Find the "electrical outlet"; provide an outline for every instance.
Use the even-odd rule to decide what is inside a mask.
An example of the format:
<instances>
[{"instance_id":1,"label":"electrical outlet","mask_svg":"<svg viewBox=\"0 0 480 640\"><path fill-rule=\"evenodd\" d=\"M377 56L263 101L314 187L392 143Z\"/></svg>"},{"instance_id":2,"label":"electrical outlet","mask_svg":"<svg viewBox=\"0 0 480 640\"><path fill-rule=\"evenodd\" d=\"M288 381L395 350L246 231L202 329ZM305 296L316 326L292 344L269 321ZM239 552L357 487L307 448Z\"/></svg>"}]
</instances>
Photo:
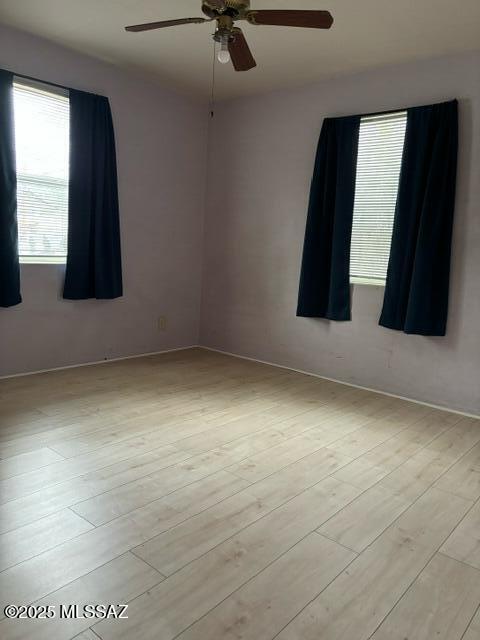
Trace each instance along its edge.
<instances>
[{"instance_id":1,"label":"electrical outlet","mask_svg":"<svg viewBox=\"0 0 480 640\"><path fill-rule=\"evenodd\" d=\"M158 331L166 331L167 329L167 317L165 316L159 316L157 321Z\"/></svg>"}]
</instances>

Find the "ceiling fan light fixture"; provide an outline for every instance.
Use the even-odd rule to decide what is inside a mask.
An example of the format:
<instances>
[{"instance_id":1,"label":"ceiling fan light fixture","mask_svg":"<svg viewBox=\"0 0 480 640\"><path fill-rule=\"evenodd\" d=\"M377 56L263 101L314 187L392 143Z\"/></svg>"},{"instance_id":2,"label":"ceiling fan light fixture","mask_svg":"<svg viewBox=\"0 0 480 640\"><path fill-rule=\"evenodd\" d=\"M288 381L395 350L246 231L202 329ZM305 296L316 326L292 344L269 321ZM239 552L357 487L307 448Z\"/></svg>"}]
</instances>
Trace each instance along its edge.
<instances>
[{"instance_id":1,"label":"ceiling fan light fixture","mask_svg":"<svg viewBox=\"0 0 480 640\"><path fill-rule=\"evenodd\" d=\"M230 62L231 58L229 50L229 37L230 36L226 35L221 38L220 43L220 48L218 52L217 57L218 61L222 64L227 64Z\"/></svg>"}]
</instances>

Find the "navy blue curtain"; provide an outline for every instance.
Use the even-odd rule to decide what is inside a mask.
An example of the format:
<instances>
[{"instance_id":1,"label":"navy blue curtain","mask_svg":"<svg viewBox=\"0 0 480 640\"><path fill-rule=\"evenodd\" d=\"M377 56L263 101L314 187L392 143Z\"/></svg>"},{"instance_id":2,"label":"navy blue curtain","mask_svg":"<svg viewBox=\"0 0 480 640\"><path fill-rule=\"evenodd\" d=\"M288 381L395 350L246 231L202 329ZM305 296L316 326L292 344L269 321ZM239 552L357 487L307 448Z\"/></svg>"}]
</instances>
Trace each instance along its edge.
<instances>
[{"instance_id":1,"label":"navy blue curtain","mask_svg":"<svg viewBox=\"0 0 480 640\"><path fill-rule=\"evenodd\" d=\"M21 300L18 249L18 236L16 210L17 206L16 163L14 137L13 84L13 74L0 69L0 307L8 307L19 304Z\"/></svg>"},{"instance_id":2,"label":"navy blue curtain","mask_svg":"<svg viewBox=\"0 0 480 640\"><path fill-rule=\"evenodd\" d=\"M89 298L110 299L122 296L122 274L116 156L114 133L109 101L104 97L70 89L70 155L68 252L64 291L64 298L76 300Z\"/></svg>"},{"instance_id":3,"label":"navy blue curtain","mask_svg":"<svg viewBox=\"0 0 480 640\"><path fill-rule=\"evenodd\" d=\"M350 251L353 215L360 120L360 116L338 118L328 118L324 120L319 141L311 189L304 245L299 294L297 316L325 318L332 320L345 321L351 319L351 300L349 276Z\"/></svg>"},{"instance_id":4,"label":"navy blue curtain","mask_svg":"<svg viewBox=\"0 0 480 640\"><path fill-rule=\"evenodd\" d=\"M451 245L455 200L458 139L458 106L456 101L409 109L404 151L383 309L379 325L411 334L442 336L446 333L448 307Z\"/></svg>"}]
</instances>

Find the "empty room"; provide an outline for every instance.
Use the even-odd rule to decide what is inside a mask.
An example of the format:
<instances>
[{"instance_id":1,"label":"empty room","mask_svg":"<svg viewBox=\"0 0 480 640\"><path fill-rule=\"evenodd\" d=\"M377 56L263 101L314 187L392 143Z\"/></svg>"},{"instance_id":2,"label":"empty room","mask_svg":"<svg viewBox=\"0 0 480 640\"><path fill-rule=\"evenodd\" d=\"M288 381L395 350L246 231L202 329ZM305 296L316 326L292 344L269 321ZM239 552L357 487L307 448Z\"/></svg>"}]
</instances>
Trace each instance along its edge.
<instances>
[{"instance_id":1,"label":"empty room","mask_svg":"<svg viewBox=\"0 0 480 640\"><path fill-rule=\"evenodd\" d=\"M480 3L476 0L327 0L0 0L0 639L5 640L480 640Z\"/></svg>"}]
</instances>

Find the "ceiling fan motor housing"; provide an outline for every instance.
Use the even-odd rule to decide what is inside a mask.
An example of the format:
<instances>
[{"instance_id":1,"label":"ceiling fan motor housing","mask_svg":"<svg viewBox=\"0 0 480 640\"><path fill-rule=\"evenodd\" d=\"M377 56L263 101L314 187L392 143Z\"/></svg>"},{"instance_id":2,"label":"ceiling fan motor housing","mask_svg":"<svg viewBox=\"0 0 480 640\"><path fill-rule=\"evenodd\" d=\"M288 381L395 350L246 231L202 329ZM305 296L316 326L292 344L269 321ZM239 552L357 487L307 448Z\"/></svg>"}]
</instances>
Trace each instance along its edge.
<instances>
[{"instance_id":1,"label":"ceiling fan motor housing","mask_svg":"<svg viewBox=\"0 0 480 640\"><path fill-rule=\"evenodd\" d=\"M211 18L217 20L217 28L213 37L218 42L232 41L235 40L235 29L234 20L245 18L246 14L250 7L250 0L221 0L217 3L212 0L204 0L202 7L203 12Z\"/></svg>"},{"instance_id":2,"label":"ceiling fan motor housing","mask_svg":"<svg viewBox=\"0 0 480 640\"><path fill-rule=\"evenodd\" d=\"M216 18L221 15L227 15L234 19L244 18L246 13L250 8L250 0L224 0L220 3L215 2L212 0L204 0L202 4L202 11L211 18ZM219 4L224 6L224 8L219 8Z\"/></svg>"}]
</instances>

